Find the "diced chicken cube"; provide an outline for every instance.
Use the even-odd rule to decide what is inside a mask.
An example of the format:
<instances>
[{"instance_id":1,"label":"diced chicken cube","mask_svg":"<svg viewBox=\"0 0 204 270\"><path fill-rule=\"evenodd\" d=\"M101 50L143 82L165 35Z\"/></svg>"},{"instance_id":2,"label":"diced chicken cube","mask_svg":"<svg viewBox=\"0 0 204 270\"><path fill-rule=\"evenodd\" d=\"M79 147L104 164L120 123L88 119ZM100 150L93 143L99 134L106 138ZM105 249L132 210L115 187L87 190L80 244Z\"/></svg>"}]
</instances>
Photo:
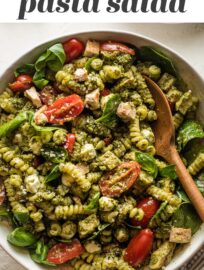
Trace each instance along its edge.
<instances>
[{"instance_id":1,"label":"diced chicken cube","mask_svg":"<svg viewBox=\"0 0 204 270\"><path fill-rule=\"evenodd\" d=\"M85 101L86 106L91 109L94 110L98 109L99 107L100 109L100 93L99 89L97 89L92 92L88 94L86 94Z\"/></svg>"},{"instance_id":2,"label":"diced chicken cube","mask_svg":"<svg viewBox=\"0 0 204 270\"><path fill-rule=\"evenodd\" d=\"M81 82L86 81L88 77L88 73L86 69L84 68L80 68L76 69L76 70L74 74L74 79L77 81Z\"/></svg>"},{"instance_id":3,"label":"diced chicken cube","mask_svg":"<svg viewBox=\"0 0 204 270\"><path fill-rule=\"evenodd\" d=\"M26 98L27 97L29 99L30 99L34 106L38 107L37 108L42 106L41 100L39 95L38 92L37 92L35 87L31 87L30 89L26 90L24 94Z\"/></svg>"},{"instance_id":4,"label":"diced chicken cube","mask_svg":"<svg viewBox=\"0 0 204 270\"><path fill-rule=\"evenodd\" d=\"M179 228L172 228L170 234L170 242L177 243L186 244L184 243L189 243L191 241L192 233L191 229Z\"/></svg>"},{"instance_id":5,"label":"diced chicken cube","mask_svg":"<svg viewBox=\"0 0 204 270\"><path fill-rule=\"evenodd\" d=\"M128 122L135 119L136 115L136 110L134 104L131 102L121 102L118 107L117 109L117 113L118 117L122 119L124 122Z\"/></svg>"},{"instance_id":6,"label":"diced chicken cube","mask_svg":"<svg viewBox=\"0 0 204 270\"><path fill-rule=\"evenodd\" d=\"M91 57L99 55L100 49L100 43L96 41L92 41L91 40L87 41L87 42L84 54L85 57Z\"/></svg>"}]
</instances>

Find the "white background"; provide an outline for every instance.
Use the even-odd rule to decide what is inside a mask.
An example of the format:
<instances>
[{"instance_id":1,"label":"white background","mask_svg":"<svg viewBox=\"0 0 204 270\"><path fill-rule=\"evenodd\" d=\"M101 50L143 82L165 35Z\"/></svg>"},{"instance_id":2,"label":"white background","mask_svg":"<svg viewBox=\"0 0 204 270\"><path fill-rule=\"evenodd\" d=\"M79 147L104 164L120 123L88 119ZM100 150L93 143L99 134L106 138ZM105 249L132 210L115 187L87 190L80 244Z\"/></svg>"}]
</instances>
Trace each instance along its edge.
<instances>
[{"instance_id":1,"label":"white background","mask_svg":"<svg viewBox=\"0 0 204 270\"><path fill-rule=\"evenodd\" d=\"M0 24L0 73L4 71L10 64L22 54L34 46L47 40L64 34L79 31L96 29L113 29L126 30L143 34L153 38L165 44L183 55L200 73L204 77L204 55L203 51L204 41L204 24L125 24L98 24L94 23L88 24L64 24ZM0 270L23 270L23 268L7 255L0 249ZM198 0L189 0L195 3ZM184 269L190 269L189 267ZM3 2L9 1L7 0Z\"/></svg>"}]
</instances>

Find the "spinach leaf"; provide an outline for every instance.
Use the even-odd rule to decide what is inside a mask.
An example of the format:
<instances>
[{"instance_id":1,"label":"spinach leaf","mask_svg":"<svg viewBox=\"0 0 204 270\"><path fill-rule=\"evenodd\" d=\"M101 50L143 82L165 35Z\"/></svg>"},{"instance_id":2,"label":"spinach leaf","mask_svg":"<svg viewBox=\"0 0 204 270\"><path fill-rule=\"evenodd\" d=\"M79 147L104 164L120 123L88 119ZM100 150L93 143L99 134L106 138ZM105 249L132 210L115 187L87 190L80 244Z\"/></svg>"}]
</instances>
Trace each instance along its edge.
<instances>
[{"instance_id":1,"label":"spinach leaf","mask_svg":"<svg viewBox=\"0 0 204 270\"><path fill-rule=\"evenodd\" d=\"M135 226L128 224L130 223L124 222L127 227L134 230L140 230L141 228L141 226Z\"/></svg>"},{"instance_id":2,"label":"spinach leaf","mask_svg":"<svg viewBox=\"0 0 204 270\"><path fill-rule=\"evenodd\" d=\"M64 129L60 126L40 126L35 124L34 119L34 114L33 112L29 112L29 121L33 128L38 132L47 132L54 131L60 129Z\"/></svg>"},{"instance_id":3,"label":"spinach leaf","mask_svg":"<svg viewBox=\"0 0 204 270\"><path fill-rule=\"evenodd\" d=\"M31 233L27 231L22 227L19 227L12 231L7 237L8 242L14 245L14 246L23 247L27 247L33 245L37 240L35 236Z\"/></svg>"},{"instance_id":4,"label":"spinach leaf","mask_svg":"<svg viewBox=\"0 0 204 270\"><path fill-rule=\"evenodd\" d=\"M200 153L204 153L204 140L202 139L192 139L194 140L190 141L186 147L184 152L182 153L185 159L187 160L188 164L191 164Z\"/></svg>"},{"instance_id":5,"label":"spinach leaf","mask_svg":"<svg viewBox=\"0 0 204 270\"><path fill-rule=\"evenodd\" d=\"M177 141L178 146L179 150L182 150L187 144L187 143L196 138L204 138L204 135L203 126L199 123L195 121L191 120L188 120L184 122L184 123L180 128L178 132Z\"/></svg>"},{"instance_id":6,"label":"spinach leaf","mask_svg":"<svg viewBox=\"0 0 204 270\"><path fill-rule=\"evenodd\" d=\"M56 72L62 68L64 63L65 63L66 57L63 47L61 43L58 43L49 48L48 50L39 57L35 64L36 73L34 74L33 81L36 86L41 89L49 83L49 82L45 77L46 68L50 69L52 71Z\"/></svg>"},{"instance_id":7,"label":"spinach leaf","mask_svg":"<svg viewBox=\"0 0 204 270\"><path fill-rule=\"evenodd\" d=\"M116 111L117 111L118 106L121 101L121 98L119 94L112 94L110 95L109 96L107 102L106 102L104 110L102 115L98 120L97 118L96 122L100 122L104 124L106 126L111 128L114 127L117 121Z\"/></svg>"},{"instance_id":8,"label":"spinach leaf","mask_svg":"<svg viewBox=\"0 0 204 270\"><path fill-rule=\"evenodd\" d=\"M33 81L36 86L40 89L43 89L49 82L49 80L45 79L45 71L43 70L39 71L36 71L33 77Z\"/></svg>"},{"instance_id":9,"label":"spinach leaf","mask_svg":"<svg viewBox=\"0 0 204 270\"><path fill-rule=\"evenodd\" d=\"M159 173L161 177L167 177L173 180L177 179L176 169L175 165L169 165L163 168L164 169L159 170Z\"/></svg>"},{"instance_id":10,"label":"spinach leaf","mask_svg":"<svg viewBox=\"0 0 204 270\"><path fill-rule=\"evenodd\" d=\"M59 170L59 165L57 165L54 167L53 168L49 174L49 175L46 176L45 181L47 183L48 183L57 179L61 176L61 172Z\"/></svg>"},{"instance_id":11,"label":"spinach leaf","mask_svg":"<svg viewBox=\"0 0 204 270\"><path fill-rule=\"evenodd\" d=\"M136 159L141 166L143 170L147 172L155 178L157 177L158 171L158 170L155 159L151 155L141 152L137 151L135 152L136 158Z\"/></svg>"},{"instance_id":12,"label":"spinach leaf","mask_svg":"<svg viewBox=\"0 0 204 270\"><path fill-rule=\"evenodd\" d=\"M36 250L30 252L30 255L33 261L35 261L37 263L50 266L55 266L55 265L51 263L46 260L48 252L48 246L43 243L45 242L41 241L38 241L36 246Z\"/></svg>"},{"instance_id":13,"label":"spinach leaf","mask_svg":"<svg viewBox=\"0 0 204 270\"><path fill-rule=\"evenodd\" d=\"M7 208L6 206L1 205L0 208L0 221L2 217L2 219L6 218L5 219L11 218L11 213Z\"/></svg>"},{"instance_id":14,"label":"spinach leaf","mask_svg":"<svg viewBox=\"0 0 204 270\"><path fill-rule=\"evenodd\" d=\"M16 77L20 74L26 73L27 74L34 75L33 77L33 81L36 86L40 89L41 89L46 86L49 82L49 81L46 77L46 70L48 69L54 72L56 72L62 68L65 62L66 58L66 56L63 47L61 43L59 43L54 45L47 49L47 51L42 54L37 60L34 64L25 64L16 69L15 74Z\"/></svg>"},{"instance_id":15,"label":"spinach leaf","mask_svg":"<svg viewBox=\"0 0 204 270\"><path fill-rule=\"evenodd\" d=\"M166 55L159 51L151 47L146 46L142 46L144 47L141 47L139 52L141 60L144 61L151 61L156 64L160 66L162 69L164 71L173 75L177 77L178 73L171 59L169 59Z\"/></svg>"},{"instance_id":16,"label":"spinach leaf","mask_svg":"<svg viewBox=\"0 0 204 270\"><path fill-rule=\"evenodd\" d=\"M22 225L26 224L29 220L29 213L27 212L14 212L14 216L15 220L18 224Z\"/></svg>"},{"instance_id":17,"label":"spinach leaf","mask_svg":"<svg viewBox=\"0 0 204 270\"><path fill-rule=\"evenodd\" d=\"M16 117L8 122L1 125L0 128L0 138L1 138L5 137L9 135L16 129L24 122L29 119L29 116L30 112L25 112L27 111L19 113Z\"/></svg>"},{"instance_id":18,"label":"spinach leaf","mask_svg":"<svg viewBox=\"0 0 204 270\"><path fill-rule=\"evenodd\" d=\"M68 156L66 149L63 148L50 143L46 144L41 148L41 154L45 159L50 161L54 163L60 163L65 162Z\"/></svg>"},{"instance_id":19,"label":"spinach leaf","mask_svg":"<svg viewBox=\"0 0 204 270\"><path fill-rule=\"evenodd\" d=\"M90 202L85 208L84 210L88 212L94 210L96 210L98 207L100 196L100 192L99 192L95 194Z\"/></svg>"},{"instance_id":20,"label":"spinach leaf","mask_svg":"<svg viewBox=\"0 0 204 270\"><path fill-rule=\"evenodd\" d=\"M161 203L160 207L159 208L153 217L151 218L150 223L159 217L161 212L165 209L168 203L166 200L165 202Z\"/></svg>"},{"instance_id":21,"label":"spinach leaf","mask_svg":"<svg viewBox=\"0 0 204 270\"><path fill-rule=\"evenodd\" d=\"M187 203L191 203L191 202L187 195L181 186L178 187L176 192L178 196L183 202Z\"/></svg>"},{"instance_id":22,"label":"spinach leaf","mask_svg":"<svg viewBox=\"0 0 204 270\"><path fill-rule=\"evenodd\" d=\"M92 236L91 236L85 240L92 240L96 238L96 237L100 235L100 233L110 226L112 224L103 224L98 226L98 231L93 233Z\"/></svg>"},{"instance_id":23,"label":"spinach leaf","mask_svg":"<svg viewBox=\"0 0 204 270\"><path fill-rule=\"evenodd\" d=\"M204 172L200 173L200 174L196 180L195 178L195 182L198 188L204 197Z\"/></svg>"},{"instance_id":24,"label":"spinach leaf","mask_svg":"<svg viewBox=\"0 0 204 270\"><path fill-rule=\"evenodd\" d=\"M25 74L34 75L35 71L35 67L34 64L23 64L22 66L18 67L14 73L17 78L20 74Z\"/></svg>"},{"instance_id":25,"label":"spinach leaf","mask_svg":"<svg viewBox=\"0 0 204 270\"><path fill-rule=\"evenodd\" d=\"M193 234L197 232L200 227L202 223L201 219L199 217L196 212L194 208L191 204L187 203L183 203L174 214L172 218L173 226L178 227L185 228L189 228L191 229Z\"/></svg>"}]
</instances>

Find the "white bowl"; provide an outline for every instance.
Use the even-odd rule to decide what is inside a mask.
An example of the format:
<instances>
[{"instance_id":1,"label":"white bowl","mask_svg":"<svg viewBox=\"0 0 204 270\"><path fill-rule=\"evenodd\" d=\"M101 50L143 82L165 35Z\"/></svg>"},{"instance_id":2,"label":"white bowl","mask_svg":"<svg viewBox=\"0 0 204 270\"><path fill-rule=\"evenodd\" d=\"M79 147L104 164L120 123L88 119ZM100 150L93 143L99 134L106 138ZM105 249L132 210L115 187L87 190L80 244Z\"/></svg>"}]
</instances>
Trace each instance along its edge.
<instances>
[{"instance_id":1,"label":"white bowl","mask_svg":"<svg viewBox=\"0 0 204 270\"><path fill-rule=\"evenodd\" d=\"M91 31L89 32L83 32L57 38L40 45L31 50L25 54L16 61L4 72L0 78L0 90L3 91L9 81L10 81L14 78L13 72L20 64L27 63L31 63L46 49L53 44L64 41L73 37L86 41L87 39L110 40L115 40L130 43L138 47L146 45L147 46L153 46L159 49L169 56L175 63L181 75L195 95L200 99L200 105L198 111L198 118L204 123L204 91L202 91L204 87L204 82L198 73L194 70L192 66L185 61L180 55L163 45L153 40L133 33L114 31ZM0 227L0 244L12 257L26 268L31 270L50 269L50 268L43 267L33 262L30 257L27 251L23 249L13 247L7 242L7 238L10 228L1 224ZM174 270L179 268L199 250L204 242L204 223L198 232L194 236L190 244L186 245L174 258L170 264L166 268L166 270ZM58 266L57 270L62 269Z\"/></svg>"}]
</instances>

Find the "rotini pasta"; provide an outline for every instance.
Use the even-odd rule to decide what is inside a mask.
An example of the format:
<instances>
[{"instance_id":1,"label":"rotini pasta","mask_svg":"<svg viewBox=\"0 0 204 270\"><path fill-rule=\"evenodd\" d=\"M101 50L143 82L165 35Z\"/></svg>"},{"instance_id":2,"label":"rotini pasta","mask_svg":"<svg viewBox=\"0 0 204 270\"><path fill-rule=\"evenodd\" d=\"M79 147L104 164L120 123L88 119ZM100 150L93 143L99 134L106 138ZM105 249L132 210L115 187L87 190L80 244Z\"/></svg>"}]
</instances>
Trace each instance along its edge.
<instances>
[{"instance_id":1,"label":"rotini pasta","mask_svg":"<svg viewBox=\"0 0 204 270\"><path fill-rule=\"evenodd\" d=\"M22 66L24 71L29 66L29 74L18 74L28 79L23 89L16 90L16 81L9 83L8 87L0 95L0 206L7 210L6 214L15 224L15 229L8 238L11 243L18 246L28 246L32 259L38 263L56 265L66 263L65 268L72 270L131 270L139 268L162 269L173 257L176 244L170 242L175 222L175 217L182 208L191 204L182 204L180 197L184 197L177 181L171 180L175 177L174 166L156 157L154 123L157 119L157 110L154 99L146 82L146 76L154 80L160 87L166 96L171 106L178 144L180 133L184 132L183 124L188 119L194 120L199 101L190 91L182 92L175 74L164 73L163 61L142 60L142 54L135 54L135 49L121 43L107 42L100 42L89 40L85 46L75 38L74 43L80 45L81 51L77 58L72 60L68 57L69 62L65 64L66 53L63 48L68 44L57 43L42 55L35 64ZM199 177L204 165L204 154L199 152L191 164L185 149L191 148L191 142L180 153L191 174ZM145 254L145 246L140 243L140 235L148 234L150 244L146 258L138 258L140 251L129 257L132 243ZM29 75L32 67L41 69L42 78L36 82L36 73L32 79ZM22 242L34 239L32 245ZM152 51L153 55L161 56L159 52ZM15 231L19 232L15 241ZM191 231L188 230L188 243ZM199 134L203 134L201 125ZM144 47L144 51L152 49ZM33 91L35 97L29 95ZM21 73L22 68L16 70ZM191 135L187 134L187 141ZM181 232L185 228L178 228Z\"/></svg>"}]
</instances>

